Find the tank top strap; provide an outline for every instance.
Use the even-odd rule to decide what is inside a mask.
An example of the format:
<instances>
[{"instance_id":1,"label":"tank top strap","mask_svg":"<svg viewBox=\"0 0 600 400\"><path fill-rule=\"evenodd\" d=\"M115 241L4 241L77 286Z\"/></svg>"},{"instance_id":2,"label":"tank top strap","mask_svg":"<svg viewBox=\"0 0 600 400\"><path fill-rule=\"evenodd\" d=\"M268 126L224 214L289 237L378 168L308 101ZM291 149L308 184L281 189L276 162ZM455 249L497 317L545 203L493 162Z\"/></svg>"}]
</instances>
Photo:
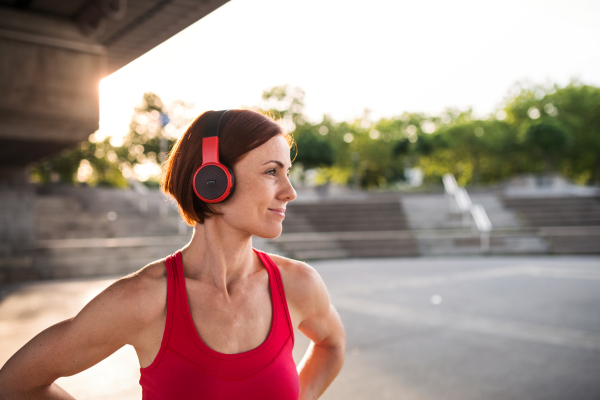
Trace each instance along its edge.
<instances>
[{"instance_id":1,"label":"tank top strap","mask_svg":"<svg viewBox=\"0 0 600 400\"><path fill-rule=\"evenodd\" d=\"M275 279L271 288L276 288L277 293L273 293L272 299L278 303L276 306L281 310L287 322L286 325L292 338L292 343L295 343L295 334L290 316L280 271L277 265L268 254L253 248L265 266L270 271L269 276Z\"/></svg>"},{"instance_id":2,"label":"tank top strap","mask_svg":"<svg viewBox=\"0 0 600 400\"><path fill-rule=\"evenodd\" d=\"M173 341L177 343L179 348L196 346L196 342L200 341L190 313L188 297L185 277L183 269L182 251L178 251L172 255L171 262L174 280L173 313L173 324L175 331L173 337Z\"/></svg>"},{"instance_id":3,"label":"tank top strap","mask_svg":"<svg viewBox=\"0 0 600 400\"><path fill-rule=\"evenodd\" d=\"M150 365L144 368L139 368L145 372L148 372L154 369L160 362L165 352L168 347L171 336L177 291L176 276L176 269L174 259L174 253L165 259L167 278L167 298L166 300L167 306L165 327L164 330L160 348L158 354Z\"/></svg>"},{"instance_id":4,"label":"tank top strap","mask_svg":"<svg viewBox=\"0 0 600 400\"><path fill-rule=\"evenodd\" d=\"M187 291L183 269L182 255L181 251L178 251L172 255L172 266L173 270L176 296L176 306L178 309L182 307L188 307Z\"/></svg>"}]
</instances>

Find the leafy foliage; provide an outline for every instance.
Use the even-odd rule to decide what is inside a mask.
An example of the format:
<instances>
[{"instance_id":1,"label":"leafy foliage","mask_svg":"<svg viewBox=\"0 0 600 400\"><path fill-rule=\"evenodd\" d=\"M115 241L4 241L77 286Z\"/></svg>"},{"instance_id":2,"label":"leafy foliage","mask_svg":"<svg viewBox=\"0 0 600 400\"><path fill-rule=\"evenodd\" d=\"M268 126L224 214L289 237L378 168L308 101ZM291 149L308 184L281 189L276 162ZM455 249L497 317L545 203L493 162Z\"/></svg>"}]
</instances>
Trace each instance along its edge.
<instances>
[{"instance_id":1,"label":"leafy foliage","mask_svg":"<svg viewBox=\"0 0 600 400\"><path fill-rule=\"evenodd\" d=\"M118 187L127 187L127 177L134 177L145 182L151 186L157 186L161 168L159 163L164 159L166 153L176 140L189 119L187 113L192 105L178 100L165 107L159 96L153 93L145 93L140 103L134 110L129 131L121 143L109 137L99 141L94 133L88 140L70 149L63 150L59 155L44 159L32 165L30 170L33 180L42 183L58 182L70 184L79 184L84 183L92 186L99 185Z\"/></svg>"},{"instance_id":2,"label":"leafy foliage","mask_svg":"<svg viewBox=\"0 0 600 400\"><path fill-rule=\"evenodd\" d=\"M297 87L277 86L264 91L259 109L278 119L284 128L294 136L298 148L291 148L292 176L296 171L303 181L309 172L316 173L316 183L331 182L368 188L391 188L404 179L405 169L418 167L423 170L426 183L439 184L444 173L453 173L460 185L493 183L521 173L544 173L557 172L578 183L600 185L600 88L573 82L565 87L532 85L527 87L517 85L509 91L504 107L485 119L476 119L470 110L447 109L438 116L419 113L405 113L371 122L368 109L361 117L351 121L336 122L327 114L318 122L310 122L304 114L304 91ZM120 144L110 138L100 141L93 134L88 141L32 166L32 175L40 182L59 181L69 183L87 182L92 185L126 186L125 177L134 176L149 183L157 183L161 160L174 143L189 120L191 105L179 100L166 107L156 94L146 93L133 115L128 134Z\"/></svg>"}]
</instances>

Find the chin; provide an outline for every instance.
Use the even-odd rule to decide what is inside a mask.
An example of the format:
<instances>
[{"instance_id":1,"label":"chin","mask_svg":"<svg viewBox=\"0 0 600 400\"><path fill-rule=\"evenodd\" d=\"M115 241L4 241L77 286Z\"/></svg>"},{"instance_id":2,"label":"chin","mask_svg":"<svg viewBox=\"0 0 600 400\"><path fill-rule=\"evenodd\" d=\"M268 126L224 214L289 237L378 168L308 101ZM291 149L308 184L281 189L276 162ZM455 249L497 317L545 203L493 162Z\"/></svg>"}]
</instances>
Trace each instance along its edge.
<instances>
[{"instance_id":1,"label":"chin","mask_svg":"<svg viewBox=\"0 0 600 400\"><path fill-rule=\"evenodd\" d=\"M255 237L256 236L266 239L274 239L280 236L282 232L282 228L281 224L278 224L278 226L270 227L263 229L262 229L255 233Z\"/></svg>"}]
</instances>

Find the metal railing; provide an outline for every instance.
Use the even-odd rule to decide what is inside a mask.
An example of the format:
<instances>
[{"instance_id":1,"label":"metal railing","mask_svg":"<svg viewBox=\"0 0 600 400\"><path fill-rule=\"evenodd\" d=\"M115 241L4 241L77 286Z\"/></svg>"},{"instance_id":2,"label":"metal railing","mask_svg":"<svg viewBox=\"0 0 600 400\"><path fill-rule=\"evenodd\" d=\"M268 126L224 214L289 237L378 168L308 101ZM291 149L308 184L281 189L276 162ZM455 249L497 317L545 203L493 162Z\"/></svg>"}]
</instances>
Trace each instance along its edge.
<instances>
[{"instance_id":1,"label":"metal railing","mask_svg":"<svg viewBox=\"0 0 600 400\"><path fill-rule=\"evenodd\" d=\"M450 211L456 213L462 213L462 227L472 225L473 229L479 232L480 240L480 248L482 252L490 252L490 233L492 229L492 225L484 208L481 204L473 204L465 188L459 187L454 176L448 173L443 176L443 181L445 189L445 194L448 200Z\"/></svg>"},{"instance_id":2,"label":"metal railing","mask_svg":"<svg viewBox=\"0 0 600 400\"><path fill-rule=\"evenodd\" d=\"M137 204L141 213L148 213L148 199L151 191L141 182L133 178L127 178L128 183L137 196ZM167 217L169 212L169 208L173 209L177 215L180 215L176 201L171 197L166 194L161 192L161 195L164 200L159 202L159 213L160 217ZM189 226L180 218L178 226L179 234L187 234Z\"/></svg>"},{"instance_id":3,"label":"metal railing","mask_svg":"<svg viewBox=\"0 0 600 400\"><path fill-rule=\"evenodd\" d=\"M148 199L149 189L145 185L138 181L132 178L127 178L127 181L130 186L137 195L137 199L138 207L140 212L145 213L148 211Z\"/></svg>"}]
</instances>

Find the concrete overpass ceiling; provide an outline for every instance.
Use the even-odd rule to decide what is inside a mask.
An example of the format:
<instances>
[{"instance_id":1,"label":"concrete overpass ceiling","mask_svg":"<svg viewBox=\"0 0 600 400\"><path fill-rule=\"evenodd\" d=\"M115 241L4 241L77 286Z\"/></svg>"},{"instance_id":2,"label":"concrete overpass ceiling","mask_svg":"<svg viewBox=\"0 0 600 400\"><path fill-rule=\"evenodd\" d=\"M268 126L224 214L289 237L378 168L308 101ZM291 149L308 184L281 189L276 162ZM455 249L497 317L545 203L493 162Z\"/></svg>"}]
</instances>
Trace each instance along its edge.
<instances>
[{"instance_id":1,"label":"concrete overpass ceiling","mask_svg":"<svg viewBox=\"0 0 600 400\"><path fill-rule=\"evenodd\" d=\"M203 1L191 0L137 0L128 2L128 11L122 20L108 20L105 32L98 39L108 48L108 72L113 72L165 41L210 13L228 1L226 0L207 0Z\"/></svg>"},{"instance_id":2,"label":"concrete overpass ceiling","mask_svg":"<svg viewBox=\"0 0 600 400\"><path fill-rule=\"evenodd\" d=\"M75 24L84 36L97 44L105 47L107 59L106 70L107 75L117 70L178 33L227 2L227 0L60 0L0 0L0 7L7 9L59 19Z\"/></svg>"},{"instance_id":3,"label":"concrete overpass ceiling","mask_svg":"<svg viewBox=\"0 0 600 400\"><path fill-rule=\"evenodd\" d=\"M83 141L98 128L99 112L99 81L160 44L224 4L228 0L0 0L0 90L3 94L0 99L0 169L6 166L22 166Z\"/></svg>"},{"instance_id":4,"label":"concrete overpass ceiling","mask_svg":"<svg viewBox=\"0 0 600 400\"><path fill-rule=\"evenodd\" d=\"M27 10L31 12L36 12L57 17L72 18L79 12L83 5L89 2L89 0L66 0L62 1L50 0L0 0L1 5L23 10Z\"/></svg>"}]
</instances>

